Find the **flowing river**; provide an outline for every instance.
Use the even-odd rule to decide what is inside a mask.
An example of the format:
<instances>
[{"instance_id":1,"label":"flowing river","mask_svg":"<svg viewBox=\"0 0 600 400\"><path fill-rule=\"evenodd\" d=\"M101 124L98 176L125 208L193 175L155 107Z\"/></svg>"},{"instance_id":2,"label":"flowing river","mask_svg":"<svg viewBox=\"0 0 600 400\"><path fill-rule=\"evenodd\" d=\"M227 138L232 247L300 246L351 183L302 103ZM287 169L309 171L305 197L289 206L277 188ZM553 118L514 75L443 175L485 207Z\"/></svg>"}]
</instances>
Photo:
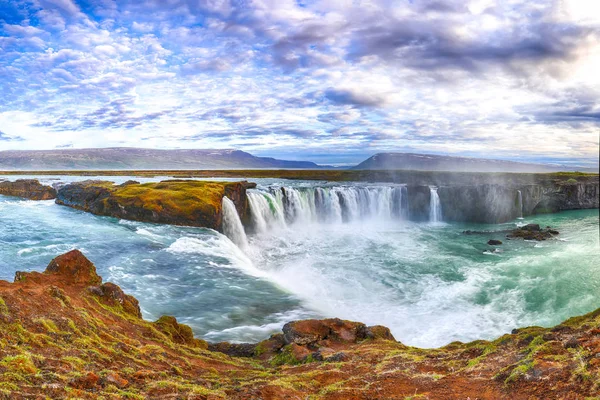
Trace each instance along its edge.
<instances>
[{"instance_id":1,"label":"flowing river","mask_svg":"<svg viewBox=\"0 0 600 400\"><path fill-rule=\"evenodd\" d=\"M0 279L12 281L15 271L43 270L52 258L76 247L95 263L103 280L114 282L139 299L145 319L155 319L166 313L191 326L197 335L211 341L257 342L280 330L284 323L296 319L335 317L388 326L402 343L432 348L458 340L491 339L515 328L532 325L549 326L600 307L599 210L584 210L529 217L498 225L443 223L443 205L432 186L430 222L411 223L406 205L406 187L400 185L332 184L257 178L258 188L249 191L252 227L241 231L232 204L225 206L228 237L212 230L134 222L97 216L45 201L29 201L0 196ZM559 239L540 242L505 240L504 234L464 235L463 230L502 230L528 223L547 224L560 231ZM102 177L96 178L121 182L130 179L153 182L163 178ZM87 179L79 177L40 178L47 183ZM491 238L504 240L496 250L485 243Z\"/></svg>"}]
</instances>

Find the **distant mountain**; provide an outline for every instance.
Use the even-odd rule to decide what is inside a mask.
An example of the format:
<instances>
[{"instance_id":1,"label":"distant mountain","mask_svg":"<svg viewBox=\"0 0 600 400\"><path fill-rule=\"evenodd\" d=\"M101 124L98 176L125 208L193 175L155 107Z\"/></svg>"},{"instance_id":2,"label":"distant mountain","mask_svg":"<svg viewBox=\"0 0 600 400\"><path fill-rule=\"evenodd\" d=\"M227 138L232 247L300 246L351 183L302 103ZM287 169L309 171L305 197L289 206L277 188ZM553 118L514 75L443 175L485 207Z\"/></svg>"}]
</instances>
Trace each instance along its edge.
<instances>
[{"instance_id":1,"label":"distant mountain","mask_svg":"<svg viewBox=\"0 0 600 400\"><path fill-rule=\"evenodd\" d=\"M535 173L565 171L598 172L587 168L570 167L562 165L552 165L525 163L501 160L459 157L425 154L403 153L378 153L352 168L354 169L369 170L407 170L481 172L526 172Z\"/></svg>"},{"instance_id":2,"label":"distant mountain","mask_svg":"<svg viewBox=\"0 0 600 400\"><path fill-rule=\"evenodd\" d=\"M134 148L95 148L93 149L75 149L16 151L0 151L0 170L98 170L141 169L269 169L273 168L310 169L320 168L316 163L303 161L289 161L263 157L257 157L245 152L237 150L184 150L180 149L172 150L165 150Z\"/></svg>"}]
</instances>

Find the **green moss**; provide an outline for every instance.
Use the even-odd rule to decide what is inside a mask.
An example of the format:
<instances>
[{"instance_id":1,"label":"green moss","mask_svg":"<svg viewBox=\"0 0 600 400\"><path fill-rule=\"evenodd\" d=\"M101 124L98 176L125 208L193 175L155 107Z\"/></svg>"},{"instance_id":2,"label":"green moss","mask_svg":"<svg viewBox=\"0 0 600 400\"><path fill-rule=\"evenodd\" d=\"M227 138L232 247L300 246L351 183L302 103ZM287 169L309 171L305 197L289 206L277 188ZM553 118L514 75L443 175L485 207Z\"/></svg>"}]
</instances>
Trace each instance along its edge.
<instances>
[{"instance_id":1,"label":"green moss","mask_svg":"<svg viewBox=\"0 0 600 400\"><path fill-rule=\"evenodd\" d=\"M8 382L0 382L0 390L5 391L11 392L14 391L18 391L19 389L19 388L16 384Z\"/></svg>"},{"instance_id":2,"label":"green moss","mask_svg":"<svg viewBox=\"0 0 600 400\"><path fill-rule=\"evenodd\" d=\"M534 365L532 360L526 360L526 362L521 364L514 368L504 382L507 385L518 380L522 377L526 375L533 367L533 365Z\"/></svg>"},{"instance_id":3,"label":"green moss","mask_svg":"<svg viewBox=\"0 0 600 400\"><path fill-rule=\"evenodd\" d=\"M9 312L8 308L3 298L1 296L0 298L0 315L4 316L8 316Z\"/></svg>"},{"instance_id":4,"label":"green moss","mask_svg":"<svg viewBox=\"0 0 600 400\"><path fill-rule=\"evenodd\" d=\"M290 365L296 365L302 363L296 359L291 350L291 346L289 345L284 347L281 351L270 360L270 364L273 366Z\"/></svg>"},{"instance_id":5,"label":"green moss","mask_svg":"<svg viewBox=\"0 0 600 400\"><path fill-rule=\"evenodd\" d=\"M6 356L0 361L0 365L15 373L30 374L35 374L39 371L33 362L30 354L25 353L13 356Z\"/></svg>"}]
</instances>

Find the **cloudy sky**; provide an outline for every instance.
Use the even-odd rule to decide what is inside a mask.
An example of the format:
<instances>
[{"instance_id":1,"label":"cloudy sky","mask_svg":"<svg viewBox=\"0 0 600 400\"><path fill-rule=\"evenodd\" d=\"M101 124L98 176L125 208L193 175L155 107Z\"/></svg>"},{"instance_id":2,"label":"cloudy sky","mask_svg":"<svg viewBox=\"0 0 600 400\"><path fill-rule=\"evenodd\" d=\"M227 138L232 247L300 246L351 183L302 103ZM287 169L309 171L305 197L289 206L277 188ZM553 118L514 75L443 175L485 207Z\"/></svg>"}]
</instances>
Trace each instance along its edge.
<instances>
[{"instance_id":1,"label":"cloudy sky","mask_svg":"<svg viewBox=\"0 0 600 400\"><path fill-rule=\"evenodd\" d=\"M405 151L568 163L591 166L598 164L600 121L600 1L592 0L121 0L0 0L0 150L127 146L161 148L238 148L255 154L332 163L356 162L380 151Z\"/></svg>"}]
</instances>

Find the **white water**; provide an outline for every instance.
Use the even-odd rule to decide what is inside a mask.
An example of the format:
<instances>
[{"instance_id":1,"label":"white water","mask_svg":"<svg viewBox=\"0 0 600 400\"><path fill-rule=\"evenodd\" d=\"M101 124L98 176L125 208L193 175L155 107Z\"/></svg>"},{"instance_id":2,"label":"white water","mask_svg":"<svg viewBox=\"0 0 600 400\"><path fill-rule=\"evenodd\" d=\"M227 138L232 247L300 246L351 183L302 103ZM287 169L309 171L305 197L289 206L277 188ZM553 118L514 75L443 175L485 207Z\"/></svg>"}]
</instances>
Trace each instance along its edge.
<instances>
[{"instance_id":1,"label":"white water","mask_svg":"<svg viewBox=\"0 0 600 400\"><path fill-rule=\"evenodd\" d=\"M522 194L521 190L518 190L518 205L519 213L518 217L519 219L523 219L523 205Z\"/></svg>"},{"instance_id":2,"label":"white water","mask_svg":"<svg viewBox=\"0 0 600 400\"><path fill-rule=\"evenodd\" d=\"M504 238L504 233L490 236L461 235L462 230L500 230L514 228L514 222L488 226L450 223L438 225L411 222L407 202L406 187L399 185L316 185L311 182L287 182L280 180L260 181L258 190L249 190L252 223L246 239L234 207L223 206L227 213L226 232L242 246L213 230L113 220L46 202L23 201L0 197L0 279L12 280L15 270L42 270L51 258L77 247L97 265L100 274L139 299L145 318L154 320L166 313L193 327L196 334L212 341L257 342L280 330L283 323L297 319L336 317L389 326L396 338L406 344L430 347L443 345L455 340L491 339L518 327L534 325L552 326L571 316L583 314L597 308L600 277L597 209L527 217L518 223L534 223L559 229L561 240L538 243L508 241L490 257L486 240Z\"/></svg>"},{"instance_id":3,"label":"white water","mask_svg":"<svg viewBox=\"0 0 600 400\"><path fill-rule=\"evenodd\" d=\"M238 246L243 250L248 248L248 240L243 226L234 203L230 199L225 196L222 201L222 207L223 217L222 224L224 233L228 237Z\"/></svg>"},{"instance_id":4,"label":"white water","mask_svg":"<svg viewBox=\"0 0 600 400\"><path fill-rule=\"evenodd\" d=\"M429 217L430 222L437 223L442 221L442 213L441 204L439 196L437 192L437 188L432 186L430 189L430 219Z\"/></svg>"},{"instance_id":5,"label":"white water","mask_svg":"<svg viewBox=\"0 0 600 400\"><path fill-rule=\"evenodd\" d=\"M264 233L274 228L280 228L295 224L305 225L313 223L328 224L350 223L359 221L376 220L384 221L405 219L408 214L408 208L406 190L406 186L376 186L372 187L356 186L335 186L331 187L307 187L303 188L285 187L271 187L261 190L249 191L250 210L255 231Z\"/></svg>"}]
</instances>

